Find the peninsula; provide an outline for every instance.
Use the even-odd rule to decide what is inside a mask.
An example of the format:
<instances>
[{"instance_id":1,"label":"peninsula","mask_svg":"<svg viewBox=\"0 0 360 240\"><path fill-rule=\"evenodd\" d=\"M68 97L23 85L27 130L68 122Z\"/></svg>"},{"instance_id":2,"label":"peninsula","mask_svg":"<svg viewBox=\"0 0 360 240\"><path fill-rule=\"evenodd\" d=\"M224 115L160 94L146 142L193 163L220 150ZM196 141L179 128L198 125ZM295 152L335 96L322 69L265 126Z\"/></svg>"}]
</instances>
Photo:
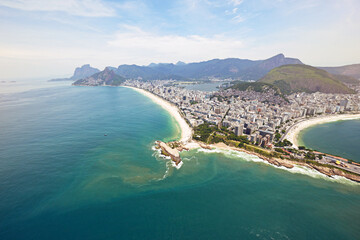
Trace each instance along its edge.
<instances>
[{"instance_id":1,"label":"peninsula","mask_svg":"<svg viewBox=\"0 0 360 240\"><path fill-rule=\"evenodd\" d=\"M251 141L251 136L244 134L245 130L237 128L226 127L226 119L230 109L226 110L219 123L203 122L192 127L188 126L195 121L189 121L189 114L178 107L174 102L169 101L176 100L175 96L167 98L165 92L172 92L173 87L166 87L163 85L155 87L151 84L131 81L124 84L132 89L148 97L153 101L161 106L172 115L178 123L181 131L181 137L178 141L167 143L159 141L157 143L158 148L161 148L163 155L170 156L177 166L181 161L179 152L186 150L197 148L230 150L244 152L248 154L254 155L275 166L280 167L284 167L290 169L297 165L304 166L317 171L330 177L336 176L341 176L356 182L360 182L360 167L354 163L348 162L345 158L334 159L333 156L323 153L315 152L309 149L303 150L298 149L296 141L296 137L299 131L311 125L331 121L360 118L360 114L342 114L318 117L299 119L296 121L288 121L287 131L283 131L284 135L277 139L277 146L271 147L270 137L268 133L263 139L261 143ZM343 161L339 166L335 162L339 160ZM295 142L293 148L290 140ZM283 146L289 143L289 147ZM279 147L279 143L283 145Z\"/></svg>"}]
</instances>

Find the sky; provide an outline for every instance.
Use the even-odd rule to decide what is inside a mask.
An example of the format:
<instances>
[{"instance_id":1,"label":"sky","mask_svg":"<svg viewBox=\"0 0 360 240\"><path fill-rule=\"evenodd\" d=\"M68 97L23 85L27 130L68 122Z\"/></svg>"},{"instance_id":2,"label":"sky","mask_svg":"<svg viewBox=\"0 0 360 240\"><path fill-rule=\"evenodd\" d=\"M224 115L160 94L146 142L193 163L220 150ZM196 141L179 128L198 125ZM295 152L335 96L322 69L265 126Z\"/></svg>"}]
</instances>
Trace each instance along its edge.
<instances>
[{"instance_id":1,"label":"sky","mask_svg":"<svg viewBox=\"0 0 360 240\"><path fill-rule=\"evenodd\" d=\"M49 78L71 76L75 68L87 64L102 69L108 66L117 66L123 64L147 65L153 62L174 63L178 61L189 62L205 61L216 58L266 59L282 52L287 57L297 57L306 64L317 66L336 66L360 63L360 0L173 0L124 1L106 0L0 0L0 79Z\"/></svg>"}]
</instances>

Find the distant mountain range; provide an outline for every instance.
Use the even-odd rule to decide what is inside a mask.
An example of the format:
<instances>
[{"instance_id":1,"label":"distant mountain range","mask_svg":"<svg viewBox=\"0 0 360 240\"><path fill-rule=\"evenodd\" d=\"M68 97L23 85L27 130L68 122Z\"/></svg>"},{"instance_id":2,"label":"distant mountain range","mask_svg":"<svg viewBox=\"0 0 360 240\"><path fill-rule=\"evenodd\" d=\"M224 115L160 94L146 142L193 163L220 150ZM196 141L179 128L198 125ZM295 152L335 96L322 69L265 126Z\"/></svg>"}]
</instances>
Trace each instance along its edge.
<instances>
[{"instance_id":1,"label":"distant mountain range","mask_svg":"<svg viewBox=\"0 0 360 240\"><path fill-rule=\"evenodd\" d=\"M240 80L256 80L260 78L275 67L288 64L302 64L300 60L291 58L286 58L282 53L271 58L264 60L259 60L255 61L251 60L234 58L222 59L215 59L207 61L187 64L180 62L176 64L152 64L142 67L134 65L122 65L118 67L116 73L127 78L135 79L140 78L145 80L162 79L175 79L173 80L199 79L206 80L214 78L226 79L228 78Z\"/></svg>"},{"instance_id":2,"label":"distant mountain range","mask_svg":"<svg viewBox=\"0 0 360 240\"><path fill-rule=\"evenodd\" d=\"M288 64L303 64L300 60L292 58L287 58L282 54L280 54L265 60L251 60L234 58L222 59L215 59L207 61L187 64L180 62L176 64L169 63L151 64L147 66L129 65L121 65L116 68L114 67L107 67L110 69L116 74L127 79L154 80L163 80L167 79L180 80L206 80L214 78L226 79L230 78L236 80L256 80L262 77L272 69L276 67ZM71 78L65 79L56 79L59 80L76 80L88 77L100 71L95 68L91 68L90 65L86 65L76 69L74 74Z\"/></svg>"},{"instance_id":3,"label":"distant mountain range","mask_svg":"<svg viewBox=\"0 0 360 240\"><path fill-rule=\"evenodd\" d=\"M283 94L290 94L296 92L306 92L311 93L315 92L332 93L343 93L341 94L355 93L355 91L349 88L343 83L339 79L338 77L329 73L324 70L316 68L311 66L303 65L285 65L273 69L265 76L257 82L271 84L276 87L280 89Z\"/></svg>"},{"instance_id":4,"label":"distant mountain range","mask_svg":"<svg viewBox=\"0 0 360 240\"><path fill-rule=\"evenodd\" d=\"M129 65L121 65L117 67L107 67L116 74L127 79L152 80L165 80L169 79L178 80L206 80L214 78L238 80L257 80L263 77L271 70L280 66L294 64L303 64L299 59L286 57L282 54L264 60L253 60L233 58L223 59L215 59L203 62L189 63L178 62L177 64L167 63L161 63L157 64L153 63L147 66ZM357 83L357 80L360 79L360 64L355 64L339 67L317 67L335 75L343 75L338 78L345 83ZM100 70L92 67L88 64L76 68L73 76L69 78L64 78L54 79L50 81L66 81L64 80L74 81L86 78L96 73L100 72ZM348 76L349 78L343 77Z\"/></svg>"},{"instance_id":5,"label":"distant mountain range","mask_svg":"<svg viewBox=\"0 0 360 240\"><path fill-rule=\"evenodd\" d=\"M253 60L233 58L223 59L215 59L203 62L187 63L179 62L175 64L169 63L161 63L157 64L153 63L147 66L129 65L121 65L117 67L107 67L102 71L92 67L88 64L76 69L72 77L65 79L55 79L55 81L64 80L76 80L73 85L89 85L93 86L104 85L118 85L127 79L148 80L210 80L214 78L221 79L228 79L244 81L249 80L253 80L268 84L248 85L239 85L238 88L268 89L271 84L275 90L279 89L283 95L298 91L313 92L317 91L329 93L350 93L354 92L342 83L359 84L360 72L360 64L351 65L339 67L323 67L317 68L305 65L298 59L294 58L287 58L282 53L275 56L264 60Z\"/></svg>"},{"instance_id":6,"label":"distant mountain range","mask_svg":"<svg viewBox=\"0 0 360 240\"><path fill-rule=\"evenodd\" d=\"M337 67L317 67L324 70L332 74L349 76L350 77L357 79L360 79L360 64L351 64L353 65L348 65Z\"/></svg>"}]
</instances>

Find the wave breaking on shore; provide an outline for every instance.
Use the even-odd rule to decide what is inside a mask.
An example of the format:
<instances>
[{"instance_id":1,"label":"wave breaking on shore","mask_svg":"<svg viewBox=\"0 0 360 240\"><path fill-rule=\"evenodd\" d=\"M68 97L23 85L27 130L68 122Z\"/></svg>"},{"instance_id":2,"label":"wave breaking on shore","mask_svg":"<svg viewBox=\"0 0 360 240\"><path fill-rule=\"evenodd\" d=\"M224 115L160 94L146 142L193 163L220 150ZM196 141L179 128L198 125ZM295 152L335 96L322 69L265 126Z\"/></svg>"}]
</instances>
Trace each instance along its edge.
<instances>
[{"instance_id":1,"label":"wave breaking on shore","mask_svg":"<svg viewBox=\"0 0 360 240\"><path fill-rule=\"evenodd\" d=\"M326 180L328 181L340 183L352 185L359 185L359 184L346 178L341 176L337 176L329 177L313 169L303 166L297 165L295 164L293 168L290 169L283 166L277 166L270 163L254 155L229 149L223 149L219 148L209 149L198 148L195 153L205 153L210 154L219 153L231 158L239 160L244 160L244 161L260 163L268 165L278 169L284 170L293 173L305 175L315 178Z\"/></svg>"},{"instance_id":2,"label":"wave breaking on shore","mask_svg":"<svg viewBox=\"0 0 360 240\"><path fill-rule=\"evenodd\" d=\"M287 168L283 166L277 166L266 161L255 155L248 153L234 150L229 147L225 147L212 146L212 149L204 149L196 142L191 140L193 131L191 127L187 124L185 120L181 115L178 108L174 105L158 96L145 90L128 86L123 86L129 88L130 88L150 98L154 103L158 104L168 112L176 121L179 125L181 132L181 137L180 142L189 149L196 149L196 152L213 153L221 153L227 156L248 161L263 163L279 169L285 170L292 173L307 175L314 178L319 178L330 181L354 185L359 184L341 176L337 176L329 177L313 169L295 164L293 168ZM297 136L300 131L311 126L324 123L343 120L347 120L360 119L360 114L353 114L349 115L343 115L329 116L311 119L306 120L295 124L286 135L285 138L292 142L297 147ZM177 165L173 162L170 163L173 168L180 169L183 164L181 160L181 164ZM161 157L167 159L171 159L158 152ZM164 176L166 178L168 175L168 168Z\"/></svg>"}]
</instances>

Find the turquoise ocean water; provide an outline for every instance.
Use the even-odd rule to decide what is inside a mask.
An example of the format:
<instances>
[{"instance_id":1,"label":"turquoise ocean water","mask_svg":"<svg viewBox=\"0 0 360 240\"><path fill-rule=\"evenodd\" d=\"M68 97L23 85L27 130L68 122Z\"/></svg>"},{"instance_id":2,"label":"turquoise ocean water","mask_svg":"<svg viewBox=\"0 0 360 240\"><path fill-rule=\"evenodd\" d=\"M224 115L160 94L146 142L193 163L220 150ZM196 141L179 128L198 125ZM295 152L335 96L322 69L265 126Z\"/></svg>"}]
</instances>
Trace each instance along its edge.
<instances>
[{"instance_id":1,"label":"turquoise ocean water","mask_svg":"<svg viewBox=\"0 0 360 240\"><path fill-rule=\"evenodd\" d=\"M355 120L337 121L313 126L306 129L300 132L299 137L299 144L304 145L312 149L315 149L322 152L332 154L350 159L357 162L360 162L360 118Z\"/></svg>"},{"instance_id":2,"label":"turquoise ocean water","mask_svg":"<svg viewBox=\"0 0 360 240\"><path fill-rule=\"evenodd\" d=\"M316 173L299 168L289 171L265 164L256 157L240 153L203 150L193 150L181 154L184 162L180 169L173 168L169 160L161 158L153 146L155 140L171 140L179 138L179 130L176 123L163 109L132 89L108 87L80 87L62 86L0 96L0 239L303 239L357 239L360 235L360 186L343 179L330 179Z\"/></svg>"}]
</instances>

